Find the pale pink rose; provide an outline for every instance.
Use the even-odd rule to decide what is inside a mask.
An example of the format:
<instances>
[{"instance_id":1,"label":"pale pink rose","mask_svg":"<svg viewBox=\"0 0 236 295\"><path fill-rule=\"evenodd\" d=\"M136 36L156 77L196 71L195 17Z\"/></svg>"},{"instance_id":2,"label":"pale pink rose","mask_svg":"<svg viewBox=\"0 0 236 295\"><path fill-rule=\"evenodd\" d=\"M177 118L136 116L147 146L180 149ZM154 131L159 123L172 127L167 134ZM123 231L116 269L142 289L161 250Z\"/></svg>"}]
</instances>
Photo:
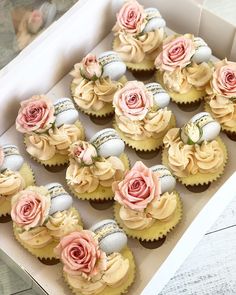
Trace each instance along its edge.
<instances>
[{"instance_id":1,"label":"pale pink rose","mask_svg":"<svg viewBox=\"0 0 236 295\"><path fill-rule=\"evenodd\" d=\"M213 74L212 83L213 91L220 95L228 97L232 97L235 98L236 96L236 63L227 61L227 59L225 59L215 64L215 70Z\"/></svg>"},{"instance_id":2,"label":"pale pink rose","mask_svg":"<svg viewBox=\"0 0 236 295\"><path fill-rule=\"evenodd\" d=\"M95 80L102 76L102 67L100 63L98 61L95 55L89 54L85 57L84 57L81 63L81 66L80 71L81 69L81 74L87 79L91 80Z\"/></svg>"},{"instance_id":3,"label":"pale pink rose","mask_svg":"<svg viewBox=\"0 0 236 295\"><path fill-rule=\"evenodd\" d=\"M100 272L106 269L106 254L99 249L98 241L94 237L93 232L87 230L83 230L79 232L74 232L62 238L60 242L56 248L55 247L55 252L64 264L63 270L67 273L73 275L82 275L88 277L92 277L96 275Z\"/></svg>"},{"instance_id":4,"label":"pale pink rose","mask_svg":"<svg viewBox=\"0 0 236 295\"><path fill-rule=\"evenodd\" d=\"M193 40L184 36L182 36L172 39L168 42L164 43L163 48L161 52L157 57L155 61L155 65L157 69L165 70L168 71L172 72L173 71L177 68L181 68L181 69L185 67L189 64L191 63L191 59L195 51Z\"/></svg>"},{"instance_id":5,"label":"pale pink rose","mask_svg":"<svg viewBox=\"0 0 236 295\"><path fill-rule=\"evenodd\" d=\"M93 164L95 158L98 156L95 147L91 144L87 142L79 140L79 141L73 143L70 148L70 153L72 157L76 160L78 164L90 165Z\"/></svg>"},{"instance_id":6,"label":"pale pink rose","mask_svg":"<svg viewBox=\"0 0 236 295\"><path fill-rule=\"evenodd\" d=\"M2 147L0 145L0 169L4 161L4 152Z\"/></svg>"},{"instance_id":7,"label":"pale pink rose","mask_svg":"<svg viewBox=\"0 0 236 295\"><path fill-rule=\"evenodd\" d=\"M43 132L50 128L55 120L54 113L54 107L52 101L43 95L38 95L22 102L21 101L21 106L16 119L16 128L19 132L24 133L39 132Z\"/></svg>"},{"instance_id":8,"label":"pale pink rose","mask_svg":"<svg viewBox=\"0 0 236 295\"><path fill-rule=\"evenodd\" d=\"M35 10L33 11L32 11L30 16L28 20L28 29L30 33L35 34L42 28L44 21L42 12L39 10Z\"/></svg>"},{"instance_id":9,"label":"pale pink rose","mask_svg":"<svg viewBox=\"0 0 236 295\"><path fill-rule=\"evenodd\" d=\"M124 178L121 182L114 182L112 188L115 195L114 199L120 203L120 204L133 210L142 211L146 208L149 203L155 198L159 198L161 191L160 182L158 174L153 172L140 161L137 161L131 170L127 172Z\"/></svg>"},{"instance_id":10,"label":"pale pink rose","mask_svg":"<svg viewBox=\"0 0 236 295\"><path fill-rule=\"evenodd\" d=\"M145 16L144 8L137 1L133 0L129 1L127 1L122 7L117 15L117 24L119 28L124 30L126 33L135 34L141 33L143 26L142 26L144 22Z\"/></svg>"},{"instance_id":11,"label":"pale pink rose","mask_svg":"<svg viewBox=\"0 0 236 295\"><path fill-rule=\"evenodd\" d=\"M48 193L48 191L43 188L42 190L36 187L28 187L28 188L16 194L12 199L12 203L11 216L13 221L19 226L26 230L37 227L38 226L42 226L48 216L50 207L50 195L46 195L42 194L42 191Z\"/></svg>"},{"instance_id":12,"label":"pale pink rose","mask_svg":"<svg viewBox=\"0 0 236 295\"><path fill-rule=\"evenodd\" d=\"M153 105L153 97L152 93L147 90L142 82L135 81L131 81L126 83L124 87L115 93L113 101L113 106L115 107L115 111L118 116L123 115L133 121L140 120L144 119L146 115L149 110Z\"/></svg>"}]
</instances>

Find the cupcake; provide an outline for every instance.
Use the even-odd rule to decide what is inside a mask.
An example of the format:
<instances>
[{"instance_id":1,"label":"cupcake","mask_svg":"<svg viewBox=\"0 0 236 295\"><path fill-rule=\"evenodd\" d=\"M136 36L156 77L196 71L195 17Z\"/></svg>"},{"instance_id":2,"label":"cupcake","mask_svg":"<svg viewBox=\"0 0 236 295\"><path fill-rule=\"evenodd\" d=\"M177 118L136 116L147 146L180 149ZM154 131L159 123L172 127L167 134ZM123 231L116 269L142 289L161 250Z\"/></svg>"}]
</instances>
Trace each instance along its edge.
<instances>
[{"instance_id":1,"label":"cupcake","mask_svg":"<svg viewBox=\"0 0 236 295\"><path fill-rule=\"evenodd\" d=\"M175 186L175 179L167 168L162 165L157 165L150 168L146 167L141 161L137 161L134 165L125 175L122 181L113 182L114 200L115 198L114 212L116 221L129 237L136 238L142 241L148 241L153 242L166 236L180 221L182 214L182 206L179 194L174 190Z\"/></svg>"},{"instance_id":2,"label":"cupcake","mask_svg":"<svg viewBox=\"0 0 236 295\"><path fill-rule=\"evenodd\" d=\"M212 78L209 85L206 90L207 90L207 94L205 106L205 110L209 112L213 117L216 120L221 124L222 129L231 139L236 140L236 100L235 102L236 94L236 63L228 61L225 59L216 63Z\"/></svg>"},{"instance_id":3,"label":"cupcake","mask_svg":"<svg viewBox=\"0 0 236 295\"><path fill-rule=\"evenodd\" d=\"M115 110L115 116L114 127L126 144L137 151L145 151L145 152L157 150L163 145L163 138L169 129L175 127L175 118L171 110L167 109L167 106L170 100L169 96L158 83L150 83L145 85L144 83L136 81L128 81L121 90L117 91L114 97L113 103Z\"/></svg>"},{"instance_id":4,"label":"cupcake","mask_svg":"<svg viewBox=\"0 0 236 295\"><path fill-rule=\"evenodd\" d=\"M72 198L59 183L51 183L41 187L31 186L14 195L12 202L11 216L13 221L13 229L16 240L33 255L40 259L43 263L46 260L53 261L56 257L53 249L58 245L60 238L74 231L83 229L79 213L73 206Z\"/></svg>"},{"instance_id":5,"label":"cupcake","mask_svg":"<svg viewBox=\"0 0 236 295\"><path fill-rule=\"evenodd\" d=\"M220 124L212 118L210 114L206 112L201 112L194 116L181 128L174 128L168 131L163 141L165 146L162 156L163 164L168 167L176 178L189 189L199 192L205 190L210 184L212 182L216 180L223 174L227 159L227 149L223 142L219 136L220 130Z\"/></svg>"},{"instance_id":6,"label":"cupcake","mask_svg":"<svg viewBox=\"0 0 236 295\"><path fill-rule=\"evenodd\" d=\"M194 36L190 34L186 34L184 35L174 35L166 38L163 43L162 51L156 56L155 65L157 70L156 75L156 81L161 84L168 93L173 101L177 103L179 106L187 108L188 107L192 109L194 106L198 106L206 94L206 87L212 76L212 65L210 61L211 55L211 50L204 41L203 39Z\"/></svg>"},{"instance_id":7,"label":"cupcake","mask_svg":"<svg viewBox=\"0 0 236 295\"><path fill-rule=\"evenodd\" d=\"M165 21L161 16L159 12L156 8L150 8L144 9L137 1L131 0L130 1L126 1L120 10L117 14L117 20L115 25L112 30L114 34L113 49L118 52L122 59L126 64L128 69L132 71L135 74L153 74L155 68L154 61L159 51L165 35Z\"/></svg>"},{"instance_id":8,"label":"cupcake","mask_svg":"<svg viewBox=\"0 0 236 295\"><path fill-rule=\"evenodd\" d=\"M18 149L16 145L4 145L0 147L0 217L3 216L9 215L11 211L11 200L13 195L19 192L29 186L34 184L35 180L33 172L28 164L25 162Z\"/></svg>"},{"instance_id":9,"label":"cupcake","mask_svg":"<svg viewBox=\"0 0 236 295\"><path fill-rule=\"evenodd\" d=\"M99 118L104 117L111 116L114 112L112 105L113 96L116 91L121 88L123 83L127 81L125 76L126 66L121 60L118 54L112 51L107 51L99 55L98 59L95 55L89 54L79 63L74 65L74 70L70 73L73 77L71 88L71 93L76 105L81 111L90 116Z\"/></svg>"},{"instance_id":10,"label":"cupcake","mask_svg":"<svg viewBox=\"0 0 236 295\"><path fill-rule=\"evenodd\" d=\"M96 224L89 230L85 230L74 232L62 238L55 250L63 265L63 275L66 282L74 294L79 295L86 295L90 294L103 295L117 295L126 293L129 286L133 283L135 275L135 265L132 253L127 246L127 238L123 231L119 229L116 223L112 220L105 220Z\"/></svg>"},{"instance_id":11,"label":"cupcake","mask_svg":"<svg viewBox=\"0 0 236 295\"><path fill-rule=\"evenodd\" d=\"M57 100L54 104L50 99L43 95L37 95L25 101L21 102L21 106L16 119L16 129L20 132L24 134L24 139L26 150L34 160L35 160L46 167L65 165L69 161L68 154L70 145L74 142L85 137L83 128L79 120L79 115L72 102L69 98L62 98Z\"/></svg>"},{"instance_id":12,"label":"cupcake","mask_svg":"<svg viewBox=\"0 0 236 295\"><path fill-rule=\"evenodd\" d=\"M66 180L70 190L80 199L95 201L101 201L113 199L112 185L113 181L122 179L125 172L129 167L129 162L128 158L124 152L125 144L120 138L115 130L111 128L107 128L96 133L90 140L90 142L78 141L72 144L70 148L70 164L66 172Z\"/></svg>"}]
</instances>

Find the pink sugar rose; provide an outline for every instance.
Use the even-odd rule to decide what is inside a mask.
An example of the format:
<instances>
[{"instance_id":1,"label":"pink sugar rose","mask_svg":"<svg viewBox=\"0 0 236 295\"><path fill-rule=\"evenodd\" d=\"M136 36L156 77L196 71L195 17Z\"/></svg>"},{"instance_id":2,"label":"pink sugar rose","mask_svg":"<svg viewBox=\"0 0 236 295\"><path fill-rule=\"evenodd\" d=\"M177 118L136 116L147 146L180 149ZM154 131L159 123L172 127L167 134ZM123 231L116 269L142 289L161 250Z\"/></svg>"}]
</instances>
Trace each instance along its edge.
<instances>
[{"instance_id":1,"label":"pink sugar rose","mask_svg":"<svg viewBox=\"0 0 236 295\"><path fill-rule=\"evenodd\" d=\"M125 3L122 7L117 15L117 24L119 28L125 30L126 33L135 34L141 33L142 29L142 24L144 23L145 15L143 7L136 1L134 0L130 0Z\"/></svg>"},{"instance_id":2,"label":"pink sugar rose","mask_svg":"<svg viewBox=\"0 0 236 295\"><path fill-rule=\"evenodd\" d=\"M217 94L231 98L236 98L236 63L227 61L227 59L225 59L215 64L215 70L213 74L212 83L213 91Z\"/></svg>"},{"instance_id":3,"label":"pink sugar rose","mask_svg":"<svg viewBox=\"0 0 236 295\"><path fill-rule=\"evenodd\" d=\"M43 188L42 189L35 187L28 187L28 188L16 194L12 199L12 203L11 216L13 221L19 226L26 230L37 227L38 226L42 226L48 216L51 202L50 201L50 196L47 190Z\"/></svg>"},{"instance_id":4,"label":"pink sugar rose","mask_svg":"<svg viewBox=\"0 0 236 295\"><path fill-rule=\"evenodd\" d=\"M115 93L113 101L113 105L115 108L115 113L119 116L123 115L133 121L139 120L143 120L149 110L153 105L153 97L152 93L147 90L142 82L135 81L131 81L126 83L124 87Z\"/></svg>"},{"instance_id":5,"label":"pink sugar rose","mask_svg":"<svg viewBox=\"0 0 236 295\"><path fill-rule=\"evenodd\" d=\"M2 147L0 145L0 169L4 161L4 152Z\"/></svg>"},{"instance_id":6,"label":"pink sugar rose","mask_svg":"<svg viewBox=\"0 0 236 295\"><path fill-rule=\"evenodd\" d=\"M84 275L87 277L92 277L96 275L100 272L106 269L106 254L99 249L98 241L95 240L93 232L87 230L83 230L79 232L74 232L62 238L59 244L55 249L56 254L59 256L64 265L63 270L67 273L73 275Z\"/></svg>"},{"instance_id":7,"label":"pink sugar rose","mask_svg":"<svg viewBox=\"0 0 236 295\"><path fill-rule=\"evenodd\" d=\"M30 16L28 20L28 29L30 33L35 34L42 28L44 21L42 12L39 10L35 10L33 11L32 11Z\"/></svg>"},{"instance_id":8,"label":"pink sugar rose","mask_svg":"<svg viewBox=\"0 0 236 295\"><path fill-rule=\"evenodd\" d=\"M157 57L155 61L155 65L157 69L165 70L168 71L172 72L173 71L177 68L181 68L181 69L185 67L189 64L191 63L191 59L195 51L193 40L185 36L182 36L172 39L168 42L164 43L163 48L161 52Z\"/></svg>"},{"instance_id":9,"label":"pink sugar rose","mask_svg":"<svg viewBox=\"0 0 236 295\"><path fill-rule=\"evenodd\" d=\"M74 142L71 147L70 150L71 156L76 160L78 164L90 165L93 164L94 160L94 158L98 156L95 147L91 144L87 142L83 141L79 140L81 141Z\"/></svg>"},{"instance_id":10,"label":"pink sugar rose","mask_svg":"<svg viewBox=\"0 0 236 295\"><path fill-rule=\"evenodd\" d=\"M54 113L54 108L53 104L50 99L43 95L38 95L22 102L21 101L21 106L16 119L16 128L19 132L24 133L38 132L39 133L43 132L50 128L55 120Z\"/></svg>"},{"instance_id":11,"label":"pink sugar rose","mask_svg":"<svg viewBox=\"0 0 236 295\"><path fill-rule=\"evenodd\" d=\"M114 199L120 203L120 204L133 210L139 211L143 211L151 201L155 198L159 198L161 191L160 182L158 174L153 172L140 161L138 161L129 172L127 172L124 178L121 182L114 182L112 187L115 194Z\"/></svg>"},{"instance_id":12,"label":"pink sugar rose","mask_svg":"<svg viewBox=\"0 0 236 295\"><path fill-rule=\"evenodd\" d=\"M102 67L100 63L98 61L95 55L89 54L85 57L84 57L81 63L81 74L87 79L91 80L95 80L102 76Z\"/></svg>"}]
</instances>

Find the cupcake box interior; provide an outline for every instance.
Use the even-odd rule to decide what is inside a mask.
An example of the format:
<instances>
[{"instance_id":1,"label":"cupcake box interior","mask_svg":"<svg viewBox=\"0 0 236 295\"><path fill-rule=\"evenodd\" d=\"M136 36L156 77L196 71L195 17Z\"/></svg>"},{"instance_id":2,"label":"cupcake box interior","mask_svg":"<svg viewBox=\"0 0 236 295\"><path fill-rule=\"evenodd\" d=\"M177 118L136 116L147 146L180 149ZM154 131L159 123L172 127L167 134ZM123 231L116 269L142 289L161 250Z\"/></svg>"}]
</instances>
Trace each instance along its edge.
<instances>
[{"instance_id":1,"label":"cupcake box interior","mask_svg":"<svg viewBox=\"0 0 236 295\"><path fill-rule=\"evenodd\" d=\"M58 173L51 173L30 159L24 150L22 134L17 133L13 124L20 100L25 99L29 96L38 93L46 93L50 98L55 99L61 97L70 97L70 83L72 79L67 73L75 62L77 62L88 52L100 53L111 48L112 38L110 31L115 20L115 12L123 1L86 1L80 0L56 25L27 48L28 52L23 52L21 58L9 65L0 79L0 86L2 104L0 110L0 144L12 143L18 145L22 154L31 165L35 172L37 184L42 185L56 181L65 184L65 170ZM180 193L183 201L184 211L182 221L167 237L165 242L160 248L149 250L142 247L137 240L129 239L129 246L133 250L137 266L137 273L135 282L128 294L142 294L151 294L151 290L144 289L155 274L154 285L156 289L151 288L155 295L160 288L163 277L158 277L159 271L168 264L163 263L198 214L206 205L210 215L217 218L213 200L219 200L219 194L214 195L218 190L234 172L236 160L233 156L233 152L235 144L222 134L222 138L228 147L229 159L224 175L206 191L202 193L191 193L178 183L176 188ZM12 222L0 225L0 245L1 249L28 272L43 288L49 294L71 294L62 278L62 270L61 265L49 266L44 265L22 248L14 239L12 231ZM112 208L102 211L94 210L88 202L74 199L75 206L79 211L83 219L85 228L88 228L94 223L103 219L112 218ZM80 118L86 128L86 137L90 137L99 130L106 127L111 127L111 121L108 125L98 126L91 122L89 118L81 113ZM183 124L198 111L202 111L202 106L194 112L187 113L180 110L176 105L171 103L169 107L176 114L178 127ZM148 166L161 163L161 153L154 158L142 161ZM125 149L133 165L136 160L142 160L131 149ZM167 14L172 8L167 4L166 11L162 0L160 1L163 12ZM206 215L200 217L200 221L209 224ZM153 6L154 1L142 1L147 8L148 4ZM191 236L185 244L186 249L190 249ZM182 27L171 27L176 30L183 31L184 23ZM168 261L169 267L176 262L172 259ZM194 227L190 232L194 238ZM191 9L197 9L196 2ZM135 79L129 74L129 80ZM218 210L223 210L223 205L220 209L218 203ZM191 31L196 33L194 26ZM186 23L185 28L189 28ZM207 227L203 231L207 231Z\"/></svg>"}]
</instances>

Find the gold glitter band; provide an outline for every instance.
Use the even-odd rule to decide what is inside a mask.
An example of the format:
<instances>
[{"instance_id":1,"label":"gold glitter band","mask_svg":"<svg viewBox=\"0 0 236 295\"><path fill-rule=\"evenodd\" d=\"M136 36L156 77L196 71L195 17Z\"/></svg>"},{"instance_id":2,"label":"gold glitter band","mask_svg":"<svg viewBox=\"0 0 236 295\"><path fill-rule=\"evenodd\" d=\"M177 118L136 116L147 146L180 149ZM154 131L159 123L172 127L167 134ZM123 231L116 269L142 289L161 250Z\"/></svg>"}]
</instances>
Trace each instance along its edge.
<instances>
[{"instance_id":1,"label":"gold glitter band","mask_svg":"<svg viewBox=\"0 0 236 295\"><path fill-rule=\"evenodd\" d=\"M5 146L4 148L3 146L4 155L5 157L13 155L20 155L18 148L15 146Z\"/></svg>"},{"instance_id":2,"label":"gold glitter band","mask_svg":"<svg viewBox=\"0 0 236 295\"><path fill-rule=\"evenodd\" d=\"M112 234L117 233L123 233L123 230L120 229L115 222L110 222L106 224L101 226L95 230L94 231L95 235L99 242L106 237Z\"/></svg>"},{"instance_id":3,"label":"gold glitter band","mask_svg":"<svg viewBox=\"0 0 236 295\"><path fill-rule=\"evenodd\" d=\"M65 111L70 110L75 110L75 108L73 102L70 100L63 100L65 101L58 102L58 103L54 105L55 111L55 115L57 115Z\"/></svg>"}]
</instances>

